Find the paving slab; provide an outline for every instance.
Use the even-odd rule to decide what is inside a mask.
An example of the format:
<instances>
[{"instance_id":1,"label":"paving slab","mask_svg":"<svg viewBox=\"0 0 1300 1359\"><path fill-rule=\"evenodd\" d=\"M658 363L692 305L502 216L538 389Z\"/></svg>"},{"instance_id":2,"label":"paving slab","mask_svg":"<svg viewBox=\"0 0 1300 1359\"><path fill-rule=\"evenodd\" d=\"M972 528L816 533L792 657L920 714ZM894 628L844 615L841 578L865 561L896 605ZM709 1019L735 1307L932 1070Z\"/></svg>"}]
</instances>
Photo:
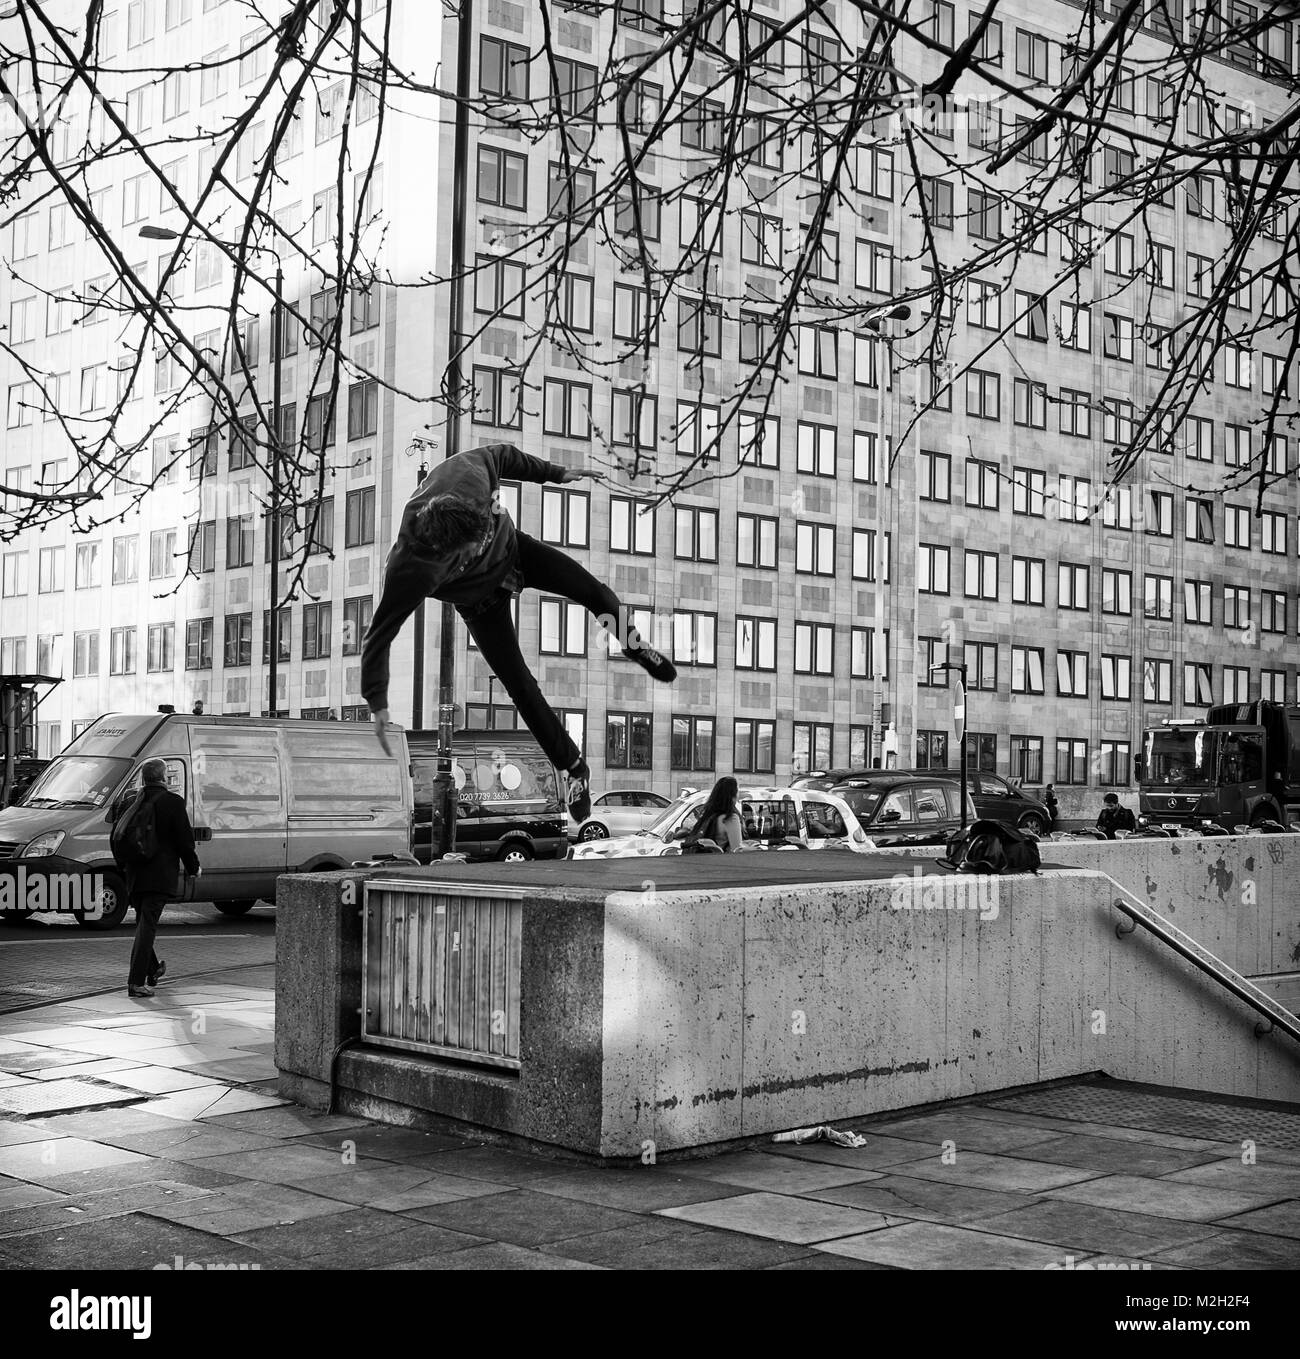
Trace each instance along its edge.
<instances>
[{"instance_id":1,"label":"paving slab","mask_svg":"<svg viewBox=\"0 0 1300 1359\"><path fill-rule=\"evenodd\" d=\"M1188 1137L1165 1132L1071 1119L1061 1117L1010 1111L973 1106L970 1111L972 1116L987 1120L1052 1130L1062 1133L1100 1137L1112 1140L1140 1142L1180 1150L1216 1152L1222 1153L1228 1148L1239 1144L1201 1137Z\"/></svg>"},{"instance_id":2,"label":"paving slab","mask_svg":"<svg viewBox=\"0 0 1300 1359\"><path fill-rule=\"evenodd\" d=\"M140 1106L146 1111L156 1116L187 1122L201 1118L227 1094L229 1086L209 1080L204 1084L150 1098Z\"/></svg>"},{"instance_id":3,"label":"paving slab","mask_svg":"<svg viewBox=\"0 0 1300 1359\"><path fill-rule=\"evenodd\" d=\"M244 1179L285 1184L320 1175L348 1173L349 1167L340 1156L322 1148L299 1144L287 1145L268 1138L270 1145L261 1149L207 1157L198 1163L208 1168Z\"/></svg>"},{"instance_id":4,"label":"paving slab","mask_svg":"<svg viewBox=\"0 0 1300 1359\"><path fill-rule=\"evenodd\" d=\"M501 1242L490 1242L486 1244L379 1266L375 1268L398 1270L472 1270L476 1271L567 1270L602 1270L602 1266Z\"/></svg>"},{"instance_id":5,"label":"paving slab","mask_svg":"<svg viewBox=\"0 0 1300 1359\"><path fill-rule=\"evenodd\" d=\"M49 1140L51 1133L44 1125L46 1120L32 1119L16 1120L0 1119L0 1148L13 1145Z\"/></svg>"},{"instance_id":6,"label":"paving slab","mask_svg":"<svg viewBox=\"0 0 1300 1359\"><path fill-rule=\"evenodd\" d=\"M182 1122L178 1120L164 1120L171 1125L163 1130L113 1136L103 1139L119 1146L170 1162L202 1160L230 1154L250 1153L281 1145L277 1140L245 1132L212 1128L203 1124Z\"/></svg>"},{"instance_id":7,"label":"paving slab","mask_svg":"<svg viewBox=\"0 0 1300 1359\"><path fill-rule=\"evenodd\" d=\"M924 1116L878 1125L878 1135L926 1143L934 1153L939 1151L945 1143L955 1143L957 1150L977 1151L991 1153L1007 1153L1046 1140L1051 1134L1045 1130L1016 1124L997 1123L970 1113L962 1106L947 1112L938 1111Z\"/></svg>"},{"instance_id":8,"label":"paving slab","mask_svg":"<svg viewBox=\"0 0 1300 1359\"><path fill-rule=\"evenodd\" d=\"M153 1212L200 1203L211 1195L209 1190L172 1181L158 1180L136 1185L72 1194L55 1194L54 1198L0 1216L0 1238L19 1236L60 1226L67 1226L94 1219L125 1215L146 1210Z\"/></svg>"},{"instance_id":9,"label":"paving slab","mask_svg":"<svg viewBox=\"0 0 1300 1359\"><path fill-rule=\"evenodd\" d=\"M269 1254L319 1261L332 1267L352 1269L419 1258L442 1251L456 1250L482 1243L486 1237L368 1209L353 1209L289 1225L273 1226L241 1232L234 1239Z\"/></svg>"},{"instance_id":10,"label":"paving slab","mask_svg":"<svg viewBox=\"0 0 1300 1359\"><path fill-rule=\"evenodd\" d=\"M756 1270L806 1258L811 1253L808 1247L656 1217L635 1219L632 1224L570 1239L561 1239L539 1247L545 1253L622 1270Z\"/></svg>"},{"instance_id":11,"label":"paving slab","mask_svg":"<svg viewBox=\"0 0 1300 1359\"><path fill-rule=\"evenodd\" d=\"M1125 1175L1114 1175L1049 1190L1049 1197L1189 1221L1213 1221L1265 1205L1276 1200L1277 1194L1266 1191L1261 1193L1233 1191L1200 1185Z\"/></svg>"},{"instance_id":12,"label":"paving slab","mask_svg":"<svg viewBox=\"0 0 1300 1359\"><path fill-rule=\"evenodd\" d=\"M370 1127L363 1119L349 1115L331 1115L292 1104L282 1102L278 1105L268 1104L236 1112L205 1113L202 1120L214 1126L258 1133L267 1137L294 1138ZM249 1092L239 1091L231 1093L246 1096Z\"/></svg>"},{"instance_id":13,"label":"paving slab","mask_svg":"<svg viewBox=\"0 0 1300 1359\"><path fill-rule=\"evenodd\" d=\"M517 1245L538 1245L632 1225L639 1219L633 1214L523 1189L513 1189L507 1192L409 1210L405 1216L453 1230L474 1233L485 1238L511 1242Z\"/></svg>"},{"instance_id":14,"label":"paving slab","mask_svg":"<svg viewBox=\"0 0 1300 1359\"><path fill-rule=\"evenodd\" d=\"M893 1219L908 1219L956 1224L1020 1207L1033 1200L1024 1194L979 1188L961 1184L886 1174L882 1178L809 1192L807 1197L884 1214Z\"/></svg>"},{"instance_id":15,"label":"paving slab","mask_svg":"<svg viewBox=\"0 0 1300 1359\"><path fill-rule=\"evenodd\" d=\"M154 1182L162 1176L169 1180L213 1189L239 1180L238 1178L183 1161L174 1161L163 1164L153 1157L136 1157L125 1163L80 1170L50 1178L46 1183L51 1187L70 1194L88 1192Z\"/></svg>"},{"instance_id":16,"label":"paving slab","mask_svg":"<svg viewBox=\"0 0 1300 1359\"><path fill-rule=\"evenodd\" d=\"M57 1191L42 1186L7 1178L0 1185L0 1235L7 1230L7 1215L17 1210L52 1202L61 1202L66 1197Z\"/></svg>"},{"instance_id":17,"label":"paving slab","mask_svg":"<svg viewBox=\"0 0 1300 1359\"><path fill-rule=\"evenodd\" d=\"M128 1069L133 1065L128 1059L99 1057L83 1062L57 1066L43 1069L34 1069L29 1075L41 1080L62 1079L76 1077L108 1078L123 1069ZM113 1079L112 1084L118 1084Z\"/></svg>"},{"instance_id":18,"label":"paving slab","mask_svg":"<svg viewBox=\"0 0 1300 1359\"><path fill-rule=\"evenodd\" d=\"M33 1183L57 1188L57 1179L77 1172L102 1169L132 1164L150 1166L149 1159L133 1152L73 1137L58 1137L42 1142L27 1143L0 1148L0 1174Z\"/></svg>"},{"instance_id":19,"label":"paving slab","mask_svg":"<svg viewBox=\"0 0 1300 1359\"><path fill-rule=\"evenodd\" d=\"M130 1065L113 1072L113 1084L135 1090L145 1094L166 1094L212 1083L202 1076L166 1067Z\"/></svg>"},{"instance_id":20,"label":"paving slab","mask_svg":"<svg viewBox=\"0 0 1300 1359\"><path fill-rule=\"evenodd\" d=\"M121 1138L132 1138L145 1134L166 1131L175 1126L175 1121L162 1118L136 1106L129 1108L87 1111L41 1118L38 1122L48 1135L80 1137L119 1146Z\"/></svg>"},{"instance_id":21,"label":"paving slab","mask_svg":"<svg viewBox=\"0 0 1300 1359\"><path fill-rule=\"evenodd\" d=\"M1162 1252L1157 1259L1183 1269L1212 1270L1295 1270L1297 1266L1297 1245L1294 1238L1266 1235L1258 1232L1232 1230L1221 1232L1195 1243Z\"/></svg>"},{"instance_id":22,"label":"paving slab","mask_svg":"<svg viewBox=\"0 0 1300 1359\"><path fill-rule=\"evenodd\" d=\"M1203 1150L1179 1150L1133 1141L1123 1141L1085 1135L1067 1134L1035 1143L1023 1153L1037 1161L1104 1172L1154 1176L1206 1164L1216 1159L1215 1153Z\"/></svg>"},{"instance_id":23,"label":"paving slab","mask_svg":"<svg viewBox=\"0 0 1300 1359\"><path fill-rule=\"evenodd\" d=\"M800 1193L877 1177L877 1173L866 1167L853 1169L846 1166L801 1160L762 1152L746 1151L720 1155L703 1161L677 1163L681 1173L690 1177L711 1180L755 1190L771 1190L775 1192Z\"/></svg>"},{"instance_id":24,"label":"paving slab","mask_svg":"<svg viewBox=\"0 0 1300 1359\"><path fill-rule=\"evenodd\" d=\"M1032 1160L1027 1157L986 1154L972 1151L958 1152L950 1165L939 1154L925 1161L913 1161L892 1168L893 1174L995 1190L1035 1193L1094 1177L1096 1172Z\"/></svg>"},{"instance_id":25,"label":"paving slab","mask_svg":"<svg viewBox=\"0 0 1300 1359\"><path fill-rule=\"evenodd\" d=\"M531 1185L556 1175L571 1173L575 1167L575 1162L523 1155L492 1146L475 1145L449 1149L429 1155L404 1157L407 1162L447 1173L520 1187ZM367 1150L368 1155L385 1154ZM358 1154L364 1147L358 1141Z\"/></svg>"},{"instance_id":26,"label":"paving slab","mask_svg":"<svg viewBox=\"0 0 1300 1359\"><path fill-rule=\"evenodd\" d=\"M798 1244L806 1244L873 1231L890 1225L891 1220L882 1214L825 1202L766 1192L756 1192L733 1197L660 1210L659 1215L693 1223Z\"/></svg>"},{"instance_id":27,"label":"paving slab","mask_svg":"<svg viewBox=\"0 0 1300 1359\"><path fill-rule=\"evenodd\" d=\"M1238 1158L1216 1161L1190 1169L1179 1170L1160 1177L1172 1183L1198 1184L1217 1188L1254 1193L1272 1193L1277 1199L1300 1198L1300 1167L1263 1162L1246 1165Z\"/></svg>"},{"instance_id":28,"label":"paving slab","mask_svg":"<svg viewBox=\"0 0 1300 1359\"><path fill-rule=\"evenodd\" d=\"M1218 1229L1211 1225L1047 1198L1033 1200L1009 1211L984 1215L970 1221L967 1225L992 1233L1051 1243L1077 1251L1113 1253L1125 1257L1147 1258L1157 1252L1205 1239Z\"/></svg>"},{"instance_id":29,"label":"paving slab","mask_svg":"<svg viewBox=\"0 0 1300 1359\"><path fill-rule=\"evenodd\" d=\"M937 1270L962 1269L1001 1270L1042 1269L1063 1259L1058 1247L936 1223L912 1222L856 1236L818 1244L814 1249L911 1269Z\"/></svg>"},{"instance_id":30,"label":"paving slab","mask_svg":"<svg viewBox=\"0 0 1300 1359\"><path fill-rule=\"evenodd\" d=\"M341 1154L346 1140L359 1160L370 1158L393 1161L404 1161L433 1154L440 1154L469 1147L481 1148L481 1140L459 1137L388 1125L371 1125L367 1127L321 1133L304 1139L306 1144L324 1147L337 1154ZM524 1164L529 1158L517 1158Z\"/></svg>"},{"instance_id":31,"label":"paving slab","mask_svg":"<svg viewBox=\"0 0 1300 1359\"><path fill-rule=\"evenodd\" d=\"M1224 1219L1221 1224L1237 1230L1252 1231L1296 1239L1295 1267L1300 1268L1300 1200L1292 1199Z\"/></svg>"},{"instance_id":32,"label":"paving slab","mask_svg":"<svg viewBox=\"0 0 1300 1359\"><path fill-rule=\"evenodd\" d=\"M532 1186L539 1192L634 1212L648 1213L685 1204L737 1196L746 1192L742 1187L677 1174L671 1166L638 1166L634 1169L594 1168L540 1178Z\"/></svg>"},{"instance_id":33,"label":"paving slab","mask_svg":"<svg viewBox=\"0 0 1300 1359\"><path fill-rule=\"evenodd\" d=\"M206 1199L186 1203L178 1202L169 1209L154 1207L149 1210L154 1214L222 1236L230 1236L271 1226L291 1224L350 1210L348 1205L284 1187L262 1185L254 1195L234 1186L212 1192Z\"/></svg>"},{"instance_id":34,"label":"paving slab","mask_svg":"<svg viewBox=\"0 0 1300 1359\"><path fill-rule=\"evenodd\" d=\"M10 1268L48 1270L152 1269L161 1264L173 1267L178 1256L188 1263L250 1265L261 1260L258 1252L237 1242L144 1213L132 1213L0 1240L0 1261Z\"/></svg>"},{"instance_id":35,"label":"paving slab","mask_svg":"<svg viewBox=\"0 0 1300 1359\"><path fill-rule=\"evenodd\" d=\"M509 1192L510 1187L462 1177L446 1175L420 1168L372 1161L368 1166L348 1167L348 1173L313 1176L291 1182L295 1188L347 1203L388 1211L399 1211L474 1198L489 1194Z\"/></svg>"},{"instance_id":36,"label":"paving slab","mask_svg":"<svg viewBox=\"0 0 1300 1359\"><path fill-rule=\"evenodd\" d=\"M61 1050L33 1045L21 1051L12 1051L0 1056L0 1070L15 1074L19 1074L45 1070L62 1065L84 1064L88 1055L82 1051Z\"/></svg>"}]
</instances>

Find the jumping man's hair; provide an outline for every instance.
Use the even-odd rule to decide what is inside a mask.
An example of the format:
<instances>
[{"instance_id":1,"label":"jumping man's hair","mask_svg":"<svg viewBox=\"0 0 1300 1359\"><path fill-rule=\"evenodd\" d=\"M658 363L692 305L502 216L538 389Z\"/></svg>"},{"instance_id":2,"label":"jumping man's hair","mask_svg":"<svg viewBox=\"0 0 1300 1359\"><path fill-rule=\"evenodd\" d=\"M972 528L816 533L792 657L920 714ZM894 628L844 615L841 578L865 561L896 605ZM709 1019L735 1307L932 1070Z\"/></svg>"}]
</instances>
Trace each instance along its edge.
<instances>
[{"instance_id":1,"label":"jumping man's hair","mask_svg":"<svg viewBox=\"0 0 1300 1359\"><path fill-rule=\"evenodd\" d=\"M432 497L417 510L412 528L419 541L428 547L451 550L478 543L486 533L490 522L490 513L478 504L462 496L453 494L440 494Z\"/></svg>"}]
</instances>

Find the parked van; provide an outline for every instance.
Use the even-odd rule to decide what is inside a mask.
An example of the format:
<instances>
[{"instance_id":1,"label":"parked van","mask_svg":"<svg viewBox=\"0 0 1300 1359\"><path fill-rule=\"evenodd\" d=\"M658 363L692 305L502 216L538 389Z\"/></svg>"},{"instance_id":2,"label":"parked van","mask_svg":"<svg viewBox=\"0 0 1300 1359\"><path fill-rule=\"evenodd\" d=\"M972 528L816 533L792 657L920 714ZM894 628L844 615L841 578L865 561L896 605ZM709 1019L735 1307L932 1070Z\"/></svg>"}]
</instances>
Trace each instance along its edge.
<instances>
[{"instance_id":1,"label":"parked van","mask_svg":"<svg viewBox=\"0 0 1300 1359\"><path fill-rule=\"evenodd\" d=\"M369 724L156 713L103 715L68 745L31 786L22 805L0 811L0 874L23 867L48 873L103 873L104 887L98 919L78 915L82 925L105 929L120 923L127 910L125 886L108 847L113 816L139 791L143 763L155 758L164 760L168 788L185 799L203 869L202 891L224 915L244 915L259 898L273 900L279 874L345 868L353 861L409 849L412 794L404 732L393 731L394 757L385 756Z\"/></svg>"},{"instance_id":2,"label":"parked van","mask_svg":"<svg viewBox=\"0 0 1300 1359\"><path fill-rule=\"evenodd\" d=\"M567 814L558 773L529 732L473 729L453 733L452 764L457 818L454 830L454 849L474 860L520 861L536 858L566 857L567 851ZM438 732L432 730L408 732L415 807L411 850L421 863L429 863L442 839L437 777Z\"/></svg>"}]
</instances>

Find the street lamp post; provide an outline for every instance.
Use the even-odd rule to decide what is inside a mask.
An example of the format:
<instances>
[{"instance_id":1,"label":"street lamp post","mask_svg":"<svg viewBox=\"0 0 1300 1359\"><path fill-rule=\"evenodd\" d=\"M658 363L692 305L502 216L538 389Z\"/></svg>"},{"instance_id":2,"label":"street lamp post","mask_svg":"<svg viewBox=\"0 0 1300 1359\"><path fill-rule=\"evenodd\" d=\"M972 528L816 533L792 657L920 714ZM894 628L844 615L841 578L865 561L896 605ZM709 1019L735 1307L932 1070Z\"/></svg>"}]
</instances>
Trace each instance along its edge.
<instances>
[{"instance_id":1,"label":"street lamp post","mask_svg":"<svg viewBox=\"0 0 1300 1359\"><path fill-rule=\"evenodd\" d=\"M272 254L276 261L272 329L273 360L272 397L273 414L270 423L269 453L270 493L270 588L268 678L268 714L273 717L278 716L279 606L280 524L281 403L282 381L283 270L279 253L270 247L256 246L256 252ZM171 228L149 224L140 228L139 235L145 239L172 241L180 239L180 233ZM213 244L239 248L235 243L217 241Z\"/></svg>"},{"instance_id":2,"label":"street lamp post","mask_svg":"<svg viewBox=\"0 0 1300 1359\"><path fill-rule=\"evenodd\" d=\"M954 709L954 722L958 748L960 775L960 827L963 832L967 825L967 771L965 742L967 675L967 666L963 663L944 662L928 667L930 676L939 671L956 671L960 678L960 690Z\"/></svg>"}]
</instances>

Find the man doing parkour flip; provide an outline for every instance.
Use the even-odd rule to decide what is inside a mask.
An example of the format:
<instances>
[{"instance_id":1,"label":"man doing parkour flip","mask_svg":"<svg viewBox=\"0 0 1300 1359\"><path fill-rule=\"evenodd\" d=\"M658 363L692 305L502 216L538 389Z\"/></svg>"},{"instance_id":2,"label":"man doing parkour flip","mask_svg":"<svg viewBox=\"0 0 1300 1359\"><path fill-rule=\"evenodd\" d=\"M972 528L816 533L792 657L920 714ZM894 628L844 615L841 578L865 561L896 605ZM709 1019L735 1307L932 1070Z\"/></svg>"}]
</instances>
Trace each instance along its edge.
<instances>
[{"instance_id":1,"label":"man doing parkour flip","mask_svg":"<svg viewBox=\"0 0 1300 1359\"><path fill-rule=\"evenodd\" d=\"M453 603L486 661L513 700L522 719L553 764L568 774L568 812L579 822L590 814L589 768L522 657L512 619L511 598L527 587L561 595L587 609L621 642L624 656L662 682L676 679L674 664L624 626L619 597L569 556L516 530L509 514L500 506L499 485L502 478L565 484L589 474L583 469L568 469L527 454L511 444L495 444L453 455L434 469L407 503L396 540L387 559L382 593L363 643L360 689L375 718L378 737L387 753L389 651L396 634L426 596Z\"/></svg>"}]
</instances>

